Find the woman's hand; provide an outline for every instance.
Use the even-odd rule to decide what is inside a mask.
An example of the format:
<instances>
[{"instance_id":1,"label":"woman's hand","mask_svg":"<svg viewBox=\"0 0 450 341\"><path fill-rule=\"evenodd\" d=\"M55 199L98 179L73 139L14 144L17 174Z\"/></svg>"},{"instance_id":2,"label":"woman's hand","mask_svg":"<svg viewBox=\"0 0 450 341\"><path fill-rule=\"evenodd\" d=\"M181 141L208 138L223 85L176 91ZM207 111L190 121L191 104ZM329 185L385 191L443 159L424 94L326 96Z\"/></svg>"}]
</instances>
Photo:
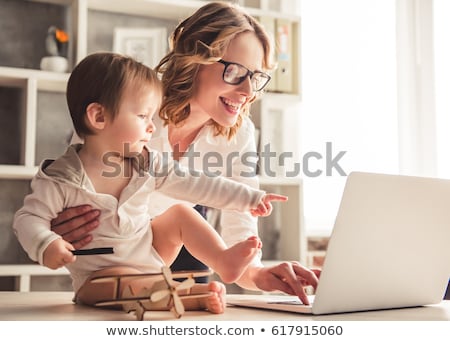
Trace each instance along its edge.
<instances>
[{"instance_id":1,"label":"woman's hand","mask_svg":"<svg viewBox=\"0 0 450 341\"><path fill-rule=\"evenodd\" d=\"M72 244L72 245L76 250L86 245L92 241L91 231L98 227L99 223L98 217L99 217L101 211L93 209L90 205L82 205L79 206L68 208L58 214L56 218L51 221L51 230L61 236L63 239Z\"/></svg>"},{"instance_id":2,"label":"woman's hand","mask_svg":"<svg viewBox=\"0 0 450 341\"><path fill-rule=\"evenodd\" d=\"M308 305L309 301L305 289L306 286L311 286L316 290L318 283L321 270L312 270L302 266L299 262L293 261L291 262L285 262L269 267L262 267L257 270L253 277L254 283L260 290L267 291L274 291L278 290L290 295L296 295L303 303Z\"/></svg>"},{"instance_id":3,"label":"woman's hand","mask_svg":"<svg viewBox=\"0 0 450 341\"><path fill-rule=\"evenodd\" d=\"M272 213L273 207L271 203L273 201L283 201L283 202L288 200L288 197L281 195L269 193L269 194L264 195L256 208L250 210L250 213L254 216L268 216Z\"/></svg>"}]
</instances>

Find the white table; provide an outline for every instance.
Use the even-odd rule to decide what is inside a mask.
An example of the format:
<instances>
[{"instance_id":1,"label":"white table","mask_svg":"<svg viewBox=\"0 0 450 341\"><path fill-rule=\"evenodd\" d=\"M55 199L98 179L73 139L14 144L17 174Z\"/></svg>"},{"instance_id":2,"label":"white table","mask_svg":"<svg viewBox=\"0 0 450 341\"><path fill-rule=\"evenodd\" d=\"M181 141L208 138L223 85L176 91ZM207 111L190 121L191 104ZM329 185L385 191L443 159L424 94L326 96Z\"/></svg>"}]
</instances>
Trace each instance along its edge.
<instances>
[{"instance_id":1,"label":"white table","mask_svg":"<svg viewBox=\"0 0 450 341\"><path fill-rule=\"evenodd\" d=\"M72 303L73 292L0 292L0 321L51 321L55 320L76 321L132 321L136 319L133 313L126 313L122 311L96 308L78 305ZM217 315L202 311L196 311L186 312L180 320L195 321L329 321L444 321L450 321L450 301L442 301L440 304L422 307L362 312L316 316L234 307L228 306L224 314ZM176 320L171 312L146 312L145 320L159 321Z\"/></svg>"}]
</instances>

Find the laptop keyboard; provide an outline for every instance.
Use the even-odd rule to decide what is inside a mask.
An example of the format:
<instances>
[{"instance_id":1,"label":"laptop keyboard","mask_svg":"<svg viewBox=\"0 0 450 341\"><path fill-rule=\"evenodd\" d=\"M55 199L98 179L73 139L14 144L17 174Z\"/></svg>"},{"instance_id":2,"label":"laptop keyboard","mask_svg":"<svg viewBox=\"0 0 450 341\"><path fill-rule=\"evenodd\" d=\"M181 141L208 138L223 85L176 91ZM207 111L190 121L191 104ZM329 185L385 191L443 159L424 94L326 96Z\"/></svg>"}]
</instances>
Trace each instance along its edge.
<instances>
[{"instance_id":1,"label":"laptop keyboard","mask_svg":"<svg viewBox=\"0 0 450 341\"><path fill-rule=\"evenodd\" d=\"M278 304L293 305L297 306L304 305L300 300L296 299L292 300L288 300L278 301L274 301L268 302L271 304ZM310 296L312 297L308 297L311 306L314 300L314 296Z\"/></svg>"}]
</instances>

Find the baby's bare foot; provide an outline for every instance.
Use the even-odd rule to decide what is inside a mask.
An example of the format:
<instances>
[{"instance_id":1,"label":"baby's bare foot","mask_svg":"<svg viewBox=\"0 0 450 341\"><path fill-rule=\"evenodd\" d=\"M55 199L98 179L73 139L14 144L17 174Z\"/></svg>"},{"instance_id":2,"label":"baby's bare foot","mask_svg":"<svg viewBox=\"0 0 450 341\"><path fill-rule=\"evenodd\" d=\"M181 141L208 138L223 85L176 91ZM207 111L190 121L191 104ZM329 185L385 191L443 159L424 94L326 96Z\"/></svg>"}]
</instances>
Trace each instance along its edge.
<instances>
[{"instance_id":1,"label":"baby's bare foot","mask_svg":"<svg viewBox=\"0 0 450 341\"><path fill-rule=\"evenodd\" d=\"M258 253L262 246L262 243L258 237L252 236L246 240L238 243L223 252L225 253L220 258L217 268L215 269L225 283L230 283L236 281L242 274L250 263Z\"/></svg>"},{"instance_id":2,"label":"baby's bare foot","mask_svg":"<svg viewBox=\"0 0 450 341\"><path fill-rule=\"evenodd\" d=\"M223 283L216 281L212 281L208 283L197 283L189 290L185 293L181 293L180 297L181 297L186 311L190 311L207 310L214 314L220 314L224 312L226 305L225 297L226 289Z\"/></svg>"},{"instance_id":3,"label":"baby's bare foot","mask_svg":"<svg viewBox=\"0 0 450 341\"><path fill-rule=\"evenodd\" d=\"M255 252L259 252L257 251L262 248L262 243L260 239L256 236L251 236L246 240L242 242L235 245L236 246L240 244L242 244L244 247L241 249L243 257L250 256L254 255Z\"/></svg>"},{"instance_id":4,"label":"baby's bare foot","mask_svg":"<svg viewBox=\"0 0 450 341\"><path fill-rule=\"evenodd\" d=\"M211 292L211 295L205 298L205 308L210 312L216 314L221 314L225 311L226 302L225 298L226 290L225 286L221 282L213 281L208 284L208 291Z\"/></svg>"}]
</instances>

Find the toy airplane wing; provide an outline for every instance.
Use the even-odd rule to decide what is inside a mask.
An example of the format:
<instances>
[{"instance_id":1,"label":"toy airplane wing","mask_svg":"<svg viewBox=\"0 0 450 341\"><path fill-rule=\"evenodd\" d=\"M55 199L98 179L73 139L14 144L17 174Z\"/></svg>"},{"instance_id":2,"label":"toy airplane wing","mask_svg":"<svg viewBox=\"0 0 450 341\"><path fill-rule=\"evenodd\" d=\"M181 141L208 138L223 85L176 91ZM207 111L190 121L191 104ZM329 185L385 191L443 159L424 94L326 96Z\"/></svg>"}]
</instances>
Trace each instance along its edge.
<instances>
[{"instance_id":1,"label":"toy airplane wing","mask_svg":"<svg viewBox=\"0 0 450 341\"><path fill-rule=\"evenodd\" d=\"M134 279L151 278L158 279L158 276L161 280L165 279L163 273L143 273L139 274L135 274L113 275L101 276L90 279L92 283L104 283L108 282L121 281L121 279ZM171 272L172 276L172 279L193 278L209 276L213 273L211 270L205 270L203 271L183 271Z\"/></svg>"},{"instance_id":2,"label":"toy airplane wing","mask_svg":"<svg viewBox=\"0 0 450 341\"><path fill-rule=\"evenodd\" d=\"M133 297L121 298L112 300L98 301L95 305L100 307L105 306L117 305L124 304L135 303L141 301L149 301L151 298L148 296L137 296ZM180 300L191 298L198 298L207 297L211 295L210 293L206 293L204 294L191 294L180 296Z\"/></svg>"}]
</instances>

